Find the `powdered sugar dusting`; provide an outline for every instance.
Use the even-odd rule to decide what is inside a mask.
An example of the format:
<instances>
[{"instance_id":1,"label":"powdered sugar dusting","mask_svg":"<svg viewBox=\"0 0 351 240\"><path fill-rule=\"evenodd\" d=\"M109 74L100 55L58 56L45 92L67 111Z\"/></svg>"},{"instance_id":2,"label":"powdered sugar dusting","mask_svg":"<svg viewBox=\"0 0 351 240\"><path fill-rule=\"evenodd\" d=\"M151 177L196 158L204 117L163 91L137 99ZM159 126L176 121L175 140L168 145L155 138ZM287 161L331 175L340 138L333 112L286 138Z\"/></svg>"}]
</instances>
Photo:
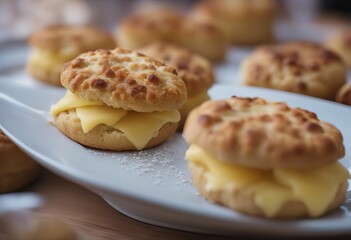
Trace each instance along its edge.
<instances>
[{"instance_id":1,"label":"powdered sugar dusting","mask_svg":"<svg viewBox=\"0 0 351 240\"><path fill-rule=\"evenodd\" d=\"M171 139L161 146L148 150L124 152L117 152L101 151L93 149L88 149L89 153L104 160L112 161L118 163L121 168L131 173L131 178L134 174L142 177L156 185L163 186L174 185L172 186L168 186L178 190L183 190L189 186L191 182L184 157L185 152L187 148L187 145L178 133L171 138Z\"/></svg>"}]
</instances>

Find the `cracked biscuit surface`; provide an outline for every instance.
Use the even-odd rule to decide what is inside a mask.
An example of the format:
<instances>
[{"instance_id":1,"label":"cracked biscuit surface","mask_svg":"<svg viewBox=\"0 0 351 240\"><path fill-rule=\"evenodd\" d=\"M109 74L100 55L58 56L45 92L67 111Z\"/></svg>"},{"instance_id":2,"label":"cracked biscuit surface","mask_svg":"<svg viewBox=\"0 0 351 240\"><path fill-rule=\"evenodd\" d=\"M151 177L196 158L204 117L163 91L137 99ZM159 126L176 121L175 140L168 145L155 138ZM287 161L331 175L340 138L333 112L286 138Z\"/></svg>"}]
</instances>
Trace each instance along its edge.
<instances>
[{"instance_id":1,"label":"cracked biscuit surface","mask_svg":"<svg viewBox=\"0 0 351 240\"><path fill-rule=\"evenodd\" d=\"M141 112L165 111L181 108L187 99L186 86L173 67L169 67L154 59L139 53L119 48L112 50L98 50L82 54L64 66L61 76L62 85L72 92L78 95L83 99L99 101L109 106Z\"/></svg>"},{"instance_id":2,"label":"cracked biscuit surface","mask_svg":"<svg viewBox=\"0 0 351 240\"><path fill-rule=\"evenodd\" d=\"M189 114L184 131L184 136L187 142L193 143L206 150L215 156L221 161L247 167L253 167L261 169L283 168L288 169L306 169L321 166L332 163L343 157L345 152L340 131L332 125L318 119L316 114L302 109L289 107L286 103L276 102L271 103L259 98L241 98L233 97L227 100L209 101L204 103Z\"/></svg>"},{"instance_id":3,"label":"cracked biscuit surface","mask_svg":"<svg viewBox=\"0 0 351 240\"><path fill-rule=\"evenodd\" d=\"M343 62L335 53L317 44L308 42L292 42L283 44L259 47L241 64L242 83L246 85L271 88L281 90L303 94L307 95L331 100L335 99L336 94L338 90L346 81L346 68Z\"/></svg>"}]
</instances>

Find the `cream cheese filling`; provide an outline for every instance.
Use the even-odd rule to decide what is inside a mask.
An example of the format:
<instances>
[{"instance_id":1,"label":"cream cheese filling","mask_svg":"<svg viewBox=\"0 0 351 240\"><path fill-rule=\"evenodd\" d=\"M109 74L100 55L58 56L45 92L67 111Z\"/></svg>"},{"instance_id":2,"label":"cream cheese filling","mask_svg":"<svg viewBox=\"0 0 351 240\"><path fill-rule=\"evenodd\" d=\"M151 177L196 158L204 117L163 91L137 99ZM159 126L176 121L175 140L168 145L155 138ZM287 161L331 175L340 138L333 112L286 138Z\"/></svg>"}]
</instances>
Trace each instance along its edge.
<instances>
[{"instance_id":1,"label":"cream cheese filling","mask_svg":"<svg viewBox=\"0 0 351 240\"><path fill-rule=\"evenodd\" d=\"M162 126L169 122L175 123L180 121L180 115L177 110L157 112L144 113L115 108L111 107L99 102L86 100L83 99L69 91L67 91L66 95L56 104L51 107L51 114L55 116L64 111L72 109L75 109L77 115L81 122L83 132L87 133L99 125L102 124L112 127L124 133L130 142L138 149L143 149L150 140L152 138L158 135L158 132Z\"/></svg>"},{"instance_id":2,"label":"cream cheese filling","mask_svg":"<svg viewBox=\"0 0 351 240\"><path fill-rule=\"evenodd\" d=\"M267 216L274 217L278 212L285 202L297 200L303 202L306 206L310 217L316 217L322 215L326 210L335 197L340 185L350 178L350 174L347 169L337 162L329 165L314 169L306 170L279 169L267 170L262 170L229 164L218 160L210 154L201 148L192 144L186 153L186 159L204 166L208 169L208 177L207 190L223 190L228 187L247 188L251 188L255 194L254 198L255 204L261 208Z\"/></svg>"}]
</instances>

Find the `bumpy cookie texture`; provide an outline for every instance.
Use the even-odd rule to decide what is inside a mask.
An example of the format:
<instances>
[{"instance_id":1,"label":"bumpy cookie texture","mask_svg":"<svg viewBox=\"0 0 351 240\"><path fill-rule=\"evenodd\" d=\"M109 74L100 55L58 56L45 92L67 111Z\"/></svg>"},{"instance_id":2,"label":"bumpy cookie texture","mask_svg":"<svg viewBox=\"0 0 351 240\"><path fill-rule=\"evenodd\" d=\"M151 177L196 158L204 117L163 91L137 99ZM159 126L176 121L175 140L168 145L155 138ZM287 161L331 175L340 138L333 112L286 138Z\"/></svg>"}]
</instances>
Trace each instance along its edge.
<instances>
[{"instance_id":1,"label":"bumpy cookie texture","mask_svg":"<svg viewBox=\"0 0 351 240\"><path fill-rule=\"evenodd\" d=\"M190 18L175 11L167 9L158 9L152 11L137 13L126 18L118 27L116 34L117 41L121 47L134 50L153 43L157 41L165 41L177 44L190 49L195 52L213 61L218 61L223 59L227 48L227 41L221 30L216 26L206 23L201 23Z\"/></svg>"},{"instance_id":2,"label":"bumpy cookie texture","mask_svg":"<svg viewBox=\"0 0 351 240\"><path fill-rule=\"evenodd\" d=\"M231 43L238 44L248 45L273 42L274 38L274 24L276 8L274 0L249 0L251 1L243 0L205 0L199 2L195 7L193 14L194 18L200 21L213 24L219 27L225 34Z\"/></svg>"},{"instance_id":3,"label":"bumpy cookie texture","mask_svg":"<svg viewBox=\"0 0 351 240\"><path fill-rule=\"evenodd\" d=\"M90 27L80 27L58 26L51 26L34 33L30 36L29 41L30 45L37 48L49 49L55 51L76 51L83 52L102 48L105 49L113 49L116 45L114 40L109 33L96 28Z\"/></svg>"},{"instance_id":4,"label":"bumpy cookie texture","mask_svg":"<svg viewBox=\"0 0 351 240\"><path fill-rule=\"evenodd\" d=\"M103 124L97 126L93 129L87 133L83 132L80 120L77 115L75 110L68 110L70 111L61 112L54 120L57 127L67 136L83 145L95 148L116 151L138 150L128 139L124 133L118 130ZM172 123L168 122L160 128L157 135L151 139L143 149L150 148L159 145L168 139L176 130L178 126L178 123Z\"/></svg>"},{"instance_id":5,"label":"bumpy cookie texture","mask_svg":"<svg viewBox=\"0 0 351 240\"><path fill-rule=\"evenodd\" d=\"M268 102L260 98L241 98L233 97L227 100L209 101L204 103L189 114L184 130L184 136L187 142L195 144L204 149L221 161L248 167L263 169L283 168L290 169L307 169L332 163L344 156L344 147L341 133L333 125L319 120L314 113L298 108L291 108L284 103L278 102Z\"/></svg>"},{"instance_id":6,"label":"bumpy cookie texture","mask_svg":"<svg viewBox=\"0 0 351 240\"><path fill-rule=\"evenodd\" d=\"M345 83L346 77L346 68L341 59L333 52L317 44L306 42L293 42L284 44L260 47L253 52L243 63L241 67L243 84L253 86L264 87L293 92L331 100L335 99L336 94L339 88Z\"/></svg>"},{"instance_id":7,"label":"bumpy cookie texture","mask_svg":"<svg viewBox=\"0 0 351 240\"><path fill-rule=\"evenodd\" d=\"M346 104L351 106L351 84L349 83L346 84L340 88L337 94L336 101L340 103Z\"/></svg>"},{"instance_id":8,"label":"bumpy cookie texture","mask_svg":"<svg viewBox=\"0 0 351 240\"><path fill-rule=\"evenodd\" d=\"M191 162L190 161L189 168L192 176L192 180L194 184L203 196L210 201L216 203L223 205L240 212L256 216L267 217L263 210L255 202L255 193L253 189L241 187L233 185L229 188L218 190L208 190L207 186L209 173L207 169L201 165ZM304 202L297 200L295 201L290 201L286 202L280 207L279 211L275 214L274 218L287 219L310 217L306 206ZM339 207L345 200L345 193L348 188L348 183L343 181L339 186L334 198L325 211L325 212L329 212Z\"/></svg>"},{"instance_id":9,"label":"bumpy cookie texture","mask_svg":"<svg viewBox=\"0 0 351 240\"><path fill-rule=\"evenodd\" d=\"M326 42L326 46L332 50L340 56L343 60L349 69L350 67L351 69L351 31L345 31L347 32L342 32L330 37Z\"/></svg>"},{"instance_id":10,"label":"bumpy cookie texture","mask_svg":"<svg viewBox=\"0 0 351 240\"><path fill-rule=\"evenodd\" d=\"M41 169L41 167L28 156L21 151L15 144L11 142L9 138L0 130L0 193L11 192L19 189L29 184L39 176Z\"/></svg>"},{"instance_id":11,"label":"bumpy cookie texture","mask_svg":"<svg viewBox=\"0 0 351 240\"><path fill-rule=\"evenodd\" d=\"M214 76L212 68L210 62L198 55L185 48L176 45L163 42L158 42L137 50L144 54L154 58L164 63L169 66L173 66L177 70L178 74L184 81L187 89L188 97L193 96L209 88L213 84L214 80Z\"/></svg>"},{"instance_id":12,"label":"bumpy cookie texture","mask_svg":"<svg viewBox=\"0 0 351 240\"><path fill-rule=\"evenodd\" d=\"M89 52L82 54L64 66L61 76L62 85L72 92L84 99L100 101L108 106L141 112L165 111L177 109L181 108L187 99L186 86L173 67L169 67L154 59L139 53L118 48L113 50L98 50Z\"/></svg>"}]
</instances>

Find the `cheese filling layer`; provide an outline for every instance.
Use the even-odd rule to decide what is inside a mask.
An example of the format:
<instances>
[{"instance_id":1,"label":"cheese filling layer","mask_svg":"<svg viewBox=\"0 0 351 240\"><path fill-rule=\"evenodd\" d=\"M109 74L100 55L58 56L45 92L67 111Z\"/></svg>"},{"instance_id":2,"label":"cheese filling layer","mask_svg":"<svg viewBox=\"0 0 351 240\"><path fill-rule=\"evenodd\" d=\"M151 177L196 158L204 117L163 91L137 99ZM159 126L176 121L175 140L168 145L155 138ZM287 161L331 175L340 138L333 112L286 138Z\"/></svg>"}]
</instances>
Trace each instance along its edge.
<instances>
[{"instance_id":1,"label":"cheese filling layer","mask_svg":"<svg viewBox=\"0 0 351 240\"><path fill-rule=\"evenodd\" d=\"M350 173L340 163L335 163L315 169L307 170L280 169L266 170L262 170L225 163L218 160L201 148L192 144L186 153L186 159L203 166L208 170L208 182L206 186L207 190L223 190L228 187L242 188L251 189L255 193L254 200L257 206L261 208L267 216L274 217L285 203L289 201L301 201L306 205L308 212L311 217L316 217L322 215L326 210L335 197L340 185L350 178Z\"/></svg>"},{"instance_id":2,"label":"cheese filling layer","mask_svg":"<svg viewBox=\"0 0 351 240\"><path fill-rule=\"evenodd\" d=\"M31 55L29 60L33 66L43 69L48 70L46 71L56 70L60 71L63 64L71 60L78 55L79 55L79 52L74 51L68 52L70 51L64 51L56 52L48 50L36 49L35 49L33 53Z\"/></svg>"},{"instance_id":3,"label":"cheese filling layer","mask_svg":"<svg viewBox=\"0 0 351 240\"><path fill-rule=\"evenodd\" d=\"M168 122L173 122L171 123L179 122L180 118L180 114L177 110L145 113L124 110L111 107L99 102L86 100L82 99L78 96L69 91L67 91L66 95L56 104L51 107L51 114L55 116L64 111L72 109L75 109L77 115L81 122L82 128L84 133L87 133L99 125L102 124L112 127L124 133L128 139L138 150L143 149L150 140L152 138L158 135L159 129Z\"/></svg>"}]
</instances>

